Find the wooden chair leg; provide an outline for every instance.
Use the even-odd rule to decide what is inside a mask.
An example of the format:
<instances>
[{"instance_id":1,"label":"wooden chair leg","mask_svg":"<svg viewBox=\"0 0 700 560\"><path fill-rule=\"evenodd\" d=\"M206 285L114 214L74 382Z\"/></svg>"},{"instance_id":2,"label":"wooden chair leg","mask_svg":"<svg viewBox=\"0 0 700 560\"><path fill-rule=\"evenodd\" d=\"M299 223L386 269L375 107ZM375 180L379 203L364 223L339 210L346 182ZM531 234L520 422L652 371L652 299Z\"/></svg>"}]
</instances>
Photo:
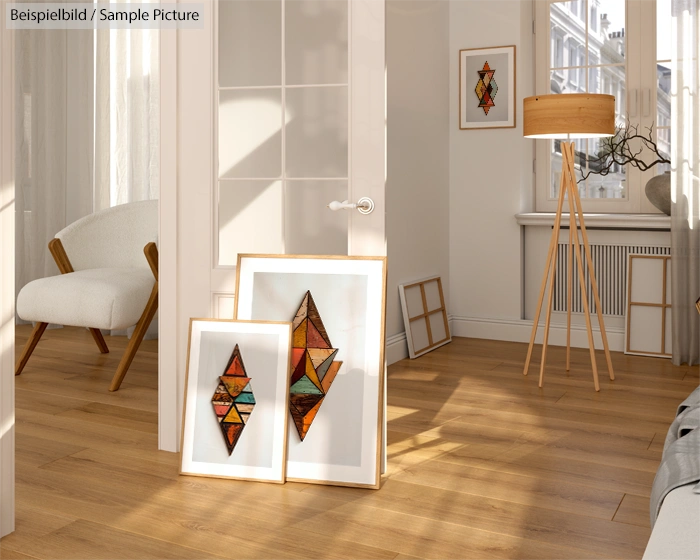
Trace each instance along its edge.
<instances>
[{"instance_id":1,"label":"wooden chair leg","mask_svg":"<svg viewBox=\"0 0 700 560\"><path fill-rule=\"evenodd\" d=\"M105 340L100 330L95 328L89 328L90 331L101 353L106 354L104 353L109 353L109 350Z\"/></svg>"},{"instance_id":2,"label":"wooden chair leg","mask_svg":"<svg viewBox=\"0 0 700 560\"><path fill-rule=\"evenodd\" d=\"M27 363L37 344L42 336L48 325L48 323L42 322L38 322L34 327L29 339L25 345L18 360L16 361L15 376L20 375Z\"/></svg>"},{"instance_id":3,"label":"wooden chair leg","mask_svg":"<svg viewBox=\"0 0 700 560\"><path fill-rule=\"evenodd\" d=\"M157 281L154 285L151 295L142 315L138 322L130 340L126 350L119 364L114 376L109 390L114 392L118 390L122 382L156 312L158 307L158 285Z\"/></svg>"}]
</instances>

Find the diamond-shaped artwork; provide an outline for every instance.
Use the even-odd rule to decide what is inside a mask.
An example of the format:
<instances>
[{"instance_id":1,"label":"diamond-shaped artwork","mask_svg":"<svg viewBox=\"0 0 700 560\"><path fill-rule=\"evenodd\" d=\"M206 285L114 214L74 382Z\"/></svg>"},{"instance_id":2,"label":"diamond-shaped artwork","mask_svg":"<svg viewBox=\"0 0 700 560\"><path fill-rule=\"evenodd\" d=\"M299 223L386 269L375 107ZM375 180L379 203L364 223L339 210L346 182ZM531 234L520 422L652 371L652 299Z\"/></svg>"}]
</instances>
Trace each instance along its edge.
<instances>
[{"instance_id":1,"label":"diamond-shaped artwork","mask_svg":"<svg viewBox=\"0 0 700 560\"><path fill-rule=\"evenodd\" d=\"M307 291L293 321L292 375L290 386L290 410L300 438L303 441L337 374L342 362L333 360L338 352L338 348L333 348L311 293Z\"/></svg>"},{"instance_id":2,"label":"diamond-shaped artwork","mask_svg":"<svg viewBox=\"0 0 700 560\"><path fill-rule=\"evenodd\" d=\"M494 100L498 91L498 87L494 78L495 70L491 69L487 61L486 61L482 69L478 71L479 77L475 90L476 95L479 99L479 107L483 108L486 115L488 115L490 108L495 106Z\"/></svg>"},{"instance_id":3,"label":"diamond-shaped artwork","mask_svg":"<svg viewBox=\"0 0 700 560\"><path fill-rule=\"evenodd\" d=\"M236 345L223 374L219 378L219 383L212 399L212 404L220 426L230 456L231 455L252 412L256 403L251 387L250 380L247 376L245 368L238 345Z\"/></svg>"}]
</instances>

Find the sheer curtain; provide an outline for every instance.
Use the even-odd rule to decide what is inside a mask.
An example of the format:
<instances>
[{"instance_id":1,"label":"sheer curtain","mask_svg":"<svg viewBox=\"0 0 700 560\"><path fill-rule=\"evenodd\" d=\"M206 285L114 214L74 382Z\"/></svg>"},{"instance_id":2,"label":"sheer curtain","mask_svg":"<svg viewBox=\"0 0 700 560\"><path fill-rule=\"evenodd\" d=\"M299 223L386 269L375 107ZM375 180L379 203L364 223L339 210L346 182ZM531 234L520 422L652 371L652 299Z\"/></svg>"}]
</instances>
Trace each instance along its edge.
<instances>
[{"instance_id":1,"label":"sheer curtain","mask_svg":"<svg viewBox=\"0 0 700 560\"><path fill-rule=\"evenodd\" d=\"M150 29L136 30L120 29L116 30L100 30L96 32L95 108L95 208L100 209L128 202L158 198L159 188L159 70L158 31Z\"/></svg>"},{"instance_id":2,"label":"sheer curtain","mask_svg":"<svg viewBox=\"0 0 700 560\"><path fill-rule=\"evenodd\" d=\"M95 138L94 147L95 167L94 198L96 210L130 202L159 198L159 68L158 31L150 29L97 30L95 48ZM145 339L157 338L157 314L147 332ZM112 330L109 335L130 335L134 331L132 327L126 330Z\"/></svg>"},{"instance_id":3,"label":"sheer curtain","mask_svg":"<svg viewBox=\"0 0 700 560\"><path fill-rule=\"evenodd\" d=\"M56 233L72 222L97 210L133 201L159 198L159 59L157 30L17 30L16 35L16 217L16 292L32 280L59 273L47 246Z\"/></svg>"},{"instance_id":4,"label":"sheer curtain","mask_svg":"<svg viewBox=\"0 0 700 560\"><path fill-rule=\"evenodd\" d=\"M694 304L700 295L700 106L698 94L698 61L700 53L699 16L700 0L672 0L673 31L672 70L672 161L671 184L672 211L671 218L672 258L672 301L673 363L677 365L683 363L694 364L700 362L700 320Z\"/></svg>"},{"instance_id":5,"label":"sheer curtain","mask_svg":"<svg viewBox=\"0 0 700 560\"><path fill-rule=\"evenodd\" d=\"M15 100L16 192L16 287L17 293L29 281L46 276L58 274L58 270L47 248L48 242L65 226L93 211L93 121L90 109L93 104L93 32L80 30L17 30L15 54L16 82Z\"/></svg>"}]
</instances>

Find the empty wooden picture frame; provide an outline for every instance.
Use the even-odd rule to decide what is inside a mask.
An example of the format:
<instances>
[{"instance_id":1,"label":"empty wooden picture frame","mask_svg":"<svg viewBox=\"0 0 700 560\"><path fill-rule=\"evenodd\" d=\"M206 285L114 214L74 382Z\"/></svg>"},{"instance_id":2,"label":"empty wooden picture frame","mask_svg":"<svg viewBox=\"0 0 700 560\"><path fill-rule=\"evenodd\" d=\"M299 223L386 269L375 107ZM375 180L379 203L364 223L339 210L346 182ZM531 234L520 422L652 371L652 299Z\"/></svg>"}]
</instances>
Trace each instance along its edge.
<instances>
[{"instance_id":1,"label":"empty wooden picture frame","mask_svg":"<svg viewBox=\"0 0 700 560\"><path fill-rule=\"evenodd\" d=\"M236 299L236 317L240 319L271 320L293 320L292 376L289 399L291 419L288 430L287 480L373 488L379 488L384 367L386 259L382 257L239 255L237 270Z\"/></svg>"},{"instance_id":2,"label":"empty wooden picture frame","mask_svg":"<svg viewBox=\"0 0 700 560\"><path fill-rule=\"evenodd\" d=\"M451 341L450 331L440 276L435 276L418 281L399 285L399 292L406 332L409 355L411 360Z\"/></svg>"},{"instance_id":3,"label":"empty wooden picture frame","mask_svg":"<svg viewBox=\"0 0 700 560\"><path fill-rule=\"evenodd\" d=\"M627 269L627 308L625 340L625 353L629 354L671 358L672 354L671 313L671 256L665 255L629 254Z\"/></svg>"},{"instance_id":4,"label":"empty wooden picture frame","mask_svg":"<svg viewBox=\"0 0 700 560\"><path fill-rule=\"evenodd\" d=\"M216 319L191 319L190 327L182 434L181 474L196 475L284 483L286 475L287 401L292 330L290 322L259 322Z\"/></svg>"}]
</instances>

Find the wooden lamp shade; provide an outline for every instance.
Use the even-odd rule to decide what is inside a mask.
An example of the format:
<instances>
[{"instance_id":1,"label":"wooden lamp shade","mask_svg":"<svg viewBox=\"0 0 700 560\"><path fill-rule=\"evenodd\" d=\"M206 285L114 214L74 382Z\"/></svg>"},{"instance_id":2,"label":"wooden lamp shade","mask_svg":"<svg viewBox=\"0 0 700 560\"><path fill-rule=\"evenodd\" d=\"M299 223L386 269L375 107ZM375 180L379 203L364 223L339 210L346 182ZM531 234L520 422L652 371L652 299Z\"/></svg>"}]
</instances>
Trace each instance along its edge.
<instances>
[{"instance_id":1,"label":"wooden lamp shade","mask_svg":"<svg viewBox=\"0 0 700 560\"><path fill-rule=\"evenodd\" d=\"M607 94L554 94L526 97L523 102L523 112L524 116L523 133L525 137L536 138L560 138L568 136L572 138L589 138L611 136L615 135L615 97Z\"/></svg>"}]
</instances>

